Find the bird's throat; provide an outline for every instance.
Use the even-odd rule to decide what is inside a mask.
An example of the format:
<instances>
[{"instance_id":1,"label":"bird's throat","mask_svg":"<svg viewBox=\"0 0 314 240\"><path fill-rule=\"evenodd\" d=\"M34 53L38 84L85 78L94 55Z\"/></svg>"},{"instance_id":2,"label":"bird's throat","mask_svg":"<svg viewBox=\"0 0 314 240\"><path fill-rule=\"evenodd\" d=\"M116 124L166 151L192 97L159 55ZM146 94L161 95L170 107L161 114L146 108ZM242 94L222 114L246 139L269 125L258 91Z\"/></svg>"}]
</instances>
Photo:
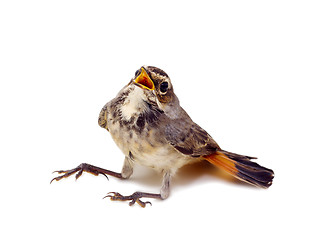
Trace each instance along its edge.
<instances>
[{"instance_id":1,"label":"bird's throat","mask_svg":"<svg viewBox=\"0 0 314 240\"><path fill-rule=\"evenodd\" d=\"M142 113L143 112L147 110L147 105L145 101L147 101L147 98L145 94L144 95L144 90L138 87L134 86L132 86L132 87L127 94L127 95L124 102L121 107L120 112L121 110L122 117L124 120L129 121L132 117L136 117Z\"/></svg>"}]
</instances>

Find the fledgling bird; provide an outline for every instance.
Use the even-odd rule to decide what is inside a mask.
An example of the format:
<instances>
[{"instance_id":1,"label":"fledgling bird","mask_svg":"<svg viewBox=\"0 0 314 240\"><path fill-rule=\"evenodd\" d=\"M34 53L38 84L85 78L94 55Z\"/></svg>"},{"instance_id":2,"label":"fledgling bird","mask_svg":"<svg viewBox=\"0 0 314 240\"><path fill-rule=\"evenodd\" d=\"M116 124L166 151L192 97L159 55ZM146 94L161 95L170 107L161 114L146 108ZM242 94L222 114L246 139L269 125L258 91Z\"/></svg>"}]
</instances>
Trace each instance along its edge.
<instances>
[{"instance_id":1,"label":"fledgling bird","mask_svg":"<svg viewBox=\"0 0 314 240\"><path fill-rule=\"evenodd\" d=\"M116 192L111 192L107 195L111 200L130 201L130 206L136 202L144 208L148 202L142 202L141 197L150 198L165 199L169 196L171 178L181 166L205 160L222 169L238 179L262 188L268 188L272 183L274 172L270 169L261 166L250 160L256 158L237 154L222 150L209 134L193 121L181 106L177 97L174 92L169 76L161 69L150 66L142 66L135 74L129 83L119 92L117 96L105 105L101 110L98 121L99 125L110 133L113 139L125 156L124 164L121 173L115 172L84 163L71 170L55 172L63 175L51 179L58 181L77 172L76 179L80 177L84 171L96 175L101 174L126 179L132 175L134 163L146 166L155 169L163 174L162 188L159 193L136 192L128 196L124 196Z\"/></svg>"}]
</instances>

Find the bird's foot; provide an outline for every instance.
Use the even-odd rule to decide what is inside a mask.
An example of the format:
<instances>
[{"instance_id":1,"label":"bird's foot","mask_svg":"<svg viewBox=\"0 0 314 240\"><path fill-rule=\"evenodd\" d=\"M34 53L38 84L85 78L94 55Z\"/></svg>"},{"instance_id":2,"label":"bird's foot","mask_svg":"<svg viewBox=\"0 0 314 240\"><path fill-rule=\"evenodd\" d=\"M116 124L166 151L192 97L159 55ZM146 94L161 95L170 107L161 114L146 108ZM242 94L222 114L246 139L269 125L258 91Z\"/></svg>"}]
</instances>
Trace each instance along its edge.
<instances>
[{"instance_id":1,"label":"bird's foot","mask_svg":"<svg viewBox=\"0 0 314 240\"><path fill-rule=\"evenodd\" d=\"M140 192L135 192L131 195L127 196L124 196L117 192L109 192L107 196L103 197L105 198L109 197L112 201L130 201L129 204L131 206L137 203L142 207L144 208L146 207L146 203L147 204L153 205L148 201L144 202L141 200L140 200L142 197L155 198L161 199L161 195L160 194L156 194Z\"/></svg>"},{"instance_id":2,"label":"bird's foot","mask_svg":"<svg viewBox=\"0 0 314 240\"><path fill-rule=\"evenodd\" d=\"M69 170L64 170L54 171L53 173L63 174L63 175L53 178L50 183L54 181L54 180L58 181L64 178L66 178L70 176L75 173L76 173L75 178L77 179L81 176L83 172L87 172L97 176L97 175L101 174L103 175L109 180L106 174L120 178L122 178L121 174L108 170L97 167L86 163L82 163L77 167L73 169Z\"/></svg>"}]
</instances>

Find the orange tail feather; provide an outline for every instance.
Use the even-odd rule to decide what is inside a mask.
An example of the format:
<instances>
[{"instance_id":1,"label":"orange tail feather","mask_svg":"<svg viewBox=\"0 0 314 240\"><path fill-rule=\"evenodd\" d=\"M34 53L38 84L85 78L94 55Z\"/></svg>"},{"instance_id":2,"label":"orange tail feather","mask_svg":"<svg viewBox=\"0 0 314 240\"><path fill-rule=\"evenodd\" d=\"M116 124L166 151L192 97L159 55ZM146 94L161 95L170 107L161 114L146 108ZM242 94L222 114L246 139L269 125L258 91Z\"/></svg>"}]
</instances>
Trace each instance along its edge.
<instances>
[{"instance_id":1,"label":"orange tail feather","mask_svg":"<svg viewBox=\"0 0 314 240\"><path fill-rule=\"evenodd\" d=\"M252 157L245 156L221 150L211 155L203 156L207 161L220 168L227 172L233 176L241 180L249 183L259 187L268 188L272 184L272 180L274 176L274 172L270 169L261 166L254 162L249 160L254 158Z\"/></svg>"}]
</instances>

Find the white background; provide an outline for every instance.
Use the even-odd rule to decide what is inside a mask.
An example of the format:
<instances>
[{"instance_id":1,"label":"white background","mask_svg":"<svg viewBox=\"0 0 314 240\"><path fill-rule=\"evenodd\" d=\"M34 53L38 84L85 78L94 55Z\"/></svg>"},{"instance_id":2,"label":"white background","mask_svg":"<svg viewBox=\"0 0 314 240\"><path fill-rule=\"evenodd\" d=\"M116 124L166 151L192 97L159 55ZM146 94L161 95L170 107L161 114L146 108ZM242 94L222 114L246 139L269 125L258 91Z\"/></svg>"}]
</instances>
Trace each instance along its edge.
<instances>
[{"instance_id":1,"label":"white background","mask_svg":"<svg viewBox=\"0 0 314 240\"><path fill-rule=\"evenodd\" d=\"M192 1L56 1L0 1L0 106L1 212L1 239L177 239L181 238L224 239L313 239L313 123L314 9L311 1ZM102 198L110 191L118 191L126 195L138 190L158 193L161 179L138 167L131 179L126 181L85 174L77 181L73 177L49 184L55 170L73 168L83 162L120 172L124 157L106 131L97 125L99 111L132 77L135 71L142 65L153 65L165 70L171 78L181 104L195 121L210 133L223 149L235 152L259 157L258 163L275 170L274 185L267 190L258 189L217 174L209 165L198 165L183 170L174 180L170 198L164 201L150 200L154 204L143 209L136 205L130 208L126 202L114 202Z\"/></svg>"}]
</instances>

